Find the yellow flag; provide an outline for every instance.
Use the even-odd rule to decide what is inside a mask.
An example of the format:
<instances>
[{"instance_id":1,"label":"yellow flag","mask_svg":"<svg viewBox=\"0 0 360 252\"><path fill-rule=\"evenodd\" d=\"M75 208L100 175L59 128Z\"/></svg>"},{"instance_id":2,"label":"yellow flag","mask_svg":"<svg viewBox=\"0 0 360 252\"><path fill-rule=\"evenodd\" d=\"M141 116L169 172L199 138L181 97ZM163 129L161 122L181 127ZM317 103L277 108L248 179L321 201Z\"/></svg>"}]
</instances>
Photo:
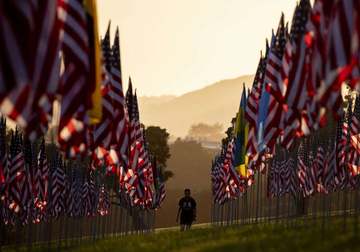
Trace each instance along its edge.
<instances>
[{"instance_id":1,"label":"yellow flag","mask_svg":"<svg viewBox=\"0 0 360 252\"><path fill-rule=\"evenodd\" d=\"M83 0L83 4L86 11L87 12L88 30L94 32L89 34L90 58L91 60L90 65L90 73L95 81L94 86L94 90L91 96L92 104L92 108L90 111L90 124L96 124L100 122L102 117L102 106L101 101L102 97L101 88L101 75L100 71L101 67L100 53L101 47L100 48L99 38L97 18L97 11L96 0Z\"/></svg>"},{"instance_id":2,"label":"yellow flag","mask_svg":"<svg viewBox=\"0 0 360 252\"><path fill-rule=\"evenodd\" d=\"M247 176L247 171L246 167L248 163L248 158L245 154L246 146L249 130L249 125L245 117L246 105L247 101L246 100L246 94L245 85L243 85L243 91L241 100L238 113L237 115L237 119L234 131L235 145L235 146L234 169L238 171L242 176L246 178Z\"/></svg>"}]
</instances>

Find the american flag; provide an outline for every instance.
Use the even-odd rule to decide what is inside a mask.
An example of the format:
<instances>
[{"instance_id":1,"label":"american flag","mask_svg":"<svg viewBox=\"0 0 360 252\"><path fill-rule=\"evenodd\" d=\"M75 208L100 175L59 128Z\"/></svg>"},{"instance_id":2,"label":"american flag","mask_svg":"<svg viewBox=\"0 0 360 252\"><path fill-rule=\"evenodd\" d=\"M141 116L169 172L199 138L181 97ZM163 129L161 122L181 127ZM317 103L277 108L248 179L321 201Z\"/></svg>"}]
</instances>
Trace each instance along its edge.
<instances>
[{"instance_id":1,"label":"american flag","mask_svg":"<svg viewBox=\"0 0 360 252\"><path fill-rule=\"evenodd\" d=\"M61 26L64 43L63 42L64 52L64 72L62 73L60 85L62 97L61 102L61 110L58 140L62 151L66 152L66 157L75 159L78 154L85 155L89 147L90 138L88 130L88 126L90 122L91 109L95 106L99 107L101 102L93 104L92 95L97 86L97 82L100 81L100 53L98 49L97 35L94 29L94 21L91 13L86 12L83 3L76 0L63 0L59 10L61 14ZM73 32L75 28L77 32Z\"/></svg>"},{"instance_id":2,"label":"american flag","mask_svg":"<svg viewBox=\"0 0 360 252\"><path fill-rule=\"evenodd\" d=\"M143 126L142 124L142 134L143 138L144 154L143 173L144 179L143 177L144 183L144 198L142 204L146 206L147 210L148 209L147 205L149 204L152 199L151 194L149 194L149 184L151 184L151 182L149 180L151 163L149 160L149 145L146 139L145 128L144 124Z\"/></svg>"},{"instance_id":3,"label":"american flag","mask_svg":"<svg viewBox=\"0 0 360 252\"><path fill-rule=\"evenodd\" d=\"M310 8L310 4L308 0L301 0L299 5L296 10L290 34L292 37L292 54L291 56L288 83L285 97L285 101L288 106L288 110L285 117L286 126L284 130L283 145L291 149L295 132L305 135L309 133L307 126L308 122L307 116L304 111L307 100L306 85L306 77L309 75L306 74L306 62L307 58L305 58L307 46L303 39L305 32L305 28L308 18Z\"/></svg>"},{"instance_id":4,"label":"american flag","mask_svg":"<svg viewBox=\"0 0 360 252\"><path fill-rule=\"evenodd\" d=\"M52 182L52 214L55 219L58 219L63 212L65 212L65 203L64 192L66 183L66 179L64 169L64 165L62 161L62 156L60 152L59 151L58 157L54 158L54 165L55 169L53 173L52 174L53 177Z\"/></svg>"},{"instance_id":5,"label":"american flag","mask_svg":"<svg viewBox=\"0 0 360 252\"><path fill-rule=\"evenodd\" d=\"M325 32L328 27L328 21L333 1L316 0L310 14L308 23L306 25L306 32L304 39L306 44L310 50L306 51L310 53L309 58L309 74L307 82L307 90L310 101L309 111L313 125L309 126L317 130L318 126L323 127L325 123L325 116L326 108L320 104L319 100L320 88L324 83L326 55L325 44L326 39ZM340 97L336 97L337 100Z\"/></svg>"},{"instance_id":6,"label":"american flag","mask_svg":"<svg viewBox=\"0 0 360 252\"><path fill-rule=\"evenodd\" d=\"M315 163L316 161L315 155L314 155L312 150L310 150L309 157L309 161L310 179L309 194L313 196L317 193L317 186L318 182L317 177L317 170L318 170Z\"/></svg>"},{"instance_id":7,"label":"american flag","mask_svg":"<svg viewBox=\"0 0 360 252\"><path fill-rule=\"evenodd\" d=\"M127 105L125 101L123 90L122 79L121 67L120 48L120 41L119 30L117 27L114 43L112 49L112 75L114 94L114 105L115 111L114 120L115 124L113 136L113 140L116 143L113 149L120 153L121 157L124 161L126 165L128 165L129 151L129 136L128 132L129 128L129 117L127 111Z\"/></svg>"},{"instance_id":8,"label":"american flag","mask_svg":"<svg viewBox=\"0 0 360 252\"><path fill-rule=\"evenodd\" d=\"M133 103L133 116L134 116L133 120L135 120L134 129L135 138L136 144L136 150L135 150L138 154L138 166L136 172L137 170L138 183L136 187L136 190L131 195L133 198L135 204L141 204L143 199L145 195L145 174L147 170L148 164L148 160L147 156L145 152L143 134L142 134L140 121L139 114L136 91L135 91Z\"/></svg>"},{"instance_id":9,"label":"american flag","mask_svg":"<svg viewBox=\"0 0 360 252\"><path fill-rule=\"evenodd\" d=\"M279 86L281 81L281 73L282 59L284 54L286 39L286 31L284 19L284 14L282 14L279 24L275 39L274 44L271 49L267 66L266 67L265 81L266 89L270 94L269 106L267 112L267 117L265 123L265 130L264 137L262 145L272 149L278 137L281 132L283 117L282 119L283 112L282 114L283 108L280 102L282 101L278 96L280 90Z\"/></svg>"},{"instance_id":10,"label":"american flag","mask_svg":"<svg viewBox=\"0 0 360 252\"><path fill-rule=\"evenodd\" d=\"M299 147L298 160L298 169L297 167L299 180L299 185L303 194L303 198L307 196L308 188L308 175L307 162L305 161L306 157L305 148L306 150L305 143L306 142L302 142L301 146Z\"/></svg>"},{"instance_id":11,"label":"american flag","mask_svg":"<svg viewBox=\"0 0 360 252\"><path fill-rule=\"evenodd\" d=\"M69 217L74 217L75 219L75 206L76 204L75 199L75 195L77 188L77 170L76 172L77 167L74 163L73 167L70 172L68 181L67 186L67 198L66 203L67 213Z\"/></svg>"},{"instance_id":12,"label":"american flag","mask_svg":"<svg viewBox=\"0 0 360 252\"><path fill-rule=\"evenodd\" d=\"M261 55L251 91L248 99L245 113L245 117L249 123L249 129L248 140L246 146L245 154L249 157L250 162L259 162L260 158L258 152L257 135L256 137L257 131L256 127L257 123L258 107L260 93L261 77L264 58Z\"/></svg>"},{"instance_id":13,"label":"american flag","mask_svg":"<svg viewBox=\"0 0 360 252\"><path fill-rule=\"evenodd\" d=\"M96 211L95 210L95 200L96 196L95 179L95 174L94 176L95 171L91 170L89 172L89 194L91 205L91 215L94 216Z\"/></svg>"},{"instance_id":14,"label":"american flag","mask_svg":"<svg viewBox=\"0 0 360 252\"><path fill-rule=\"evenodd\" d=\"M112 59L110 43L110 31L111 21L109 21L107 31L103 40L102 41L101 45L103 53L104 60L107 72L111 73L112 64L111 59Z\"/></svg>"},{"instance_id":15,"label":"american flag","mask_svg":"<svg viewBox=\"0 0 360 252\"><path fill-rule=\"evenodd\" d=\"M102 118L101 122L93 126L94 145L102 147L106 150L109 150L112 143L112 132L114 125L113 121L114 117L114 102L113 104L114 97L113 84L111 80L111 65L110 58L111 54L110 45L110 22L104 39L101 42L102 51L100 56L101 58L101 75L102 107ZM98 157L99 160L104 157Z\"/></svg>"},{"instance_id":16,"label":"american flag","mask_svg":"<svg viewBox=\"0 0 360 252\"><path fill-rule=\"evenodd\" d=\"M355 106L353 115L350 126L350 141L352 145L352 149L353 147L356 151L360 152L360 135L359 131L360 127L360 98L358 94L356 97L355 104Z\"/></svg>"},{"instance_id":17,"label":"american flag","mask_svg":"<svg viewBox=\"0 0 360 252\"><path fill-rule=\"evenodd\" d=\"M226 154L224 167L226 168L227 172L225 181L226 187L226 191L228 194L227 196L229 199L237 196L237 191L239 187L240 183L240 179L239 174L233 167L235 154L234 142L234 138L232 137L231 136L231 141L229 141L227 150Z\"/></svg>"},{"instance_id":18,"label":"american flag","mask_svg":"<svg viewBox=\"0 0 360 252\"><path fill-rule=\"evenodd\" d=\"M26 174L26 169L25 169L23 153L22 153L19 135L18 136L18 131L16 128L15 136L12 131L12 140L10 146L10 150L8 159L9 177L9 208L17 212L20 210L21 199L20 188L20 184Z\"/></svg>"},{"instance_id":19,"label":"american flag","mask_svg":"<svg viewBox=\"0 0 360 252\"><path fill-rule=\"evenodd\" d=\"M83 212L85 216L91 217L92 209L91 198L89 182L90 176L88 168L85 172L84 170L82 185L82 206Z\"/></svg>"},{"instance_id":20,"label":"american flag","mask_svg":"<svg viewBox=\"0 0 360 252\"><path fill-rule=\"evenodd\" d=\"M161 207L166 195L165 192L164 180L162 167L159 164L158 168L159 182L159 194L158 203L159 201L158 205L159 207L157 208L161 208Z\"/></svg>"},{"instance_id":21,"label":"american flag","mask_svg":"<svg viewBox=\"0 0 360 252\"><path fill-rule=\"evenodd\" d=\"M99 191L98 201L97 210L98 215L103 216L107 215L108 214L110 210L110 206L109 195L106 185L103 183L101 184L101 188Z\"/></svg>"},{"instance_id":22,"label":"american flag","mask_svg":"<svg viewBox=\"0 0 360 252\"><path fill-rule=\"evenodd\" d=\"M348 149L349 156L348 161L352 177L359 174L360 170L358 167L359 167L360 155L360 142L359 144L360 137L358 131L359 133L360 125L360 98L358 94L355 101L355 106L354 111L350 125L349 138L350 138L351 146L349 143L349 151Z\"/></svg>"},{"instance_id":23,"label":"american flag","mask_svg":"<svg viewBox=\"0 0 360 252\"><path fill-rule=\"evenodd\" d=\"M19 126L26 130L27 137L32 140L36 140L36 137L46 132L53 101L54 97L58 90L60 67L59 51L61 42L59 38L59 23L57 17L57 1L46 1L44 2L27 0L19 2L1 2L0 12L0 48L2 56L0 60L0 87L0 112L4 115L16 121Z\"/></svg>"},{"instance_id":24,"label":"american flag","mask_svg":"<svg viewBox=\"0 0 360 252\"><path fill-rule=\"evenodd\" d=\"M336 154L337 156L336 147L336 126L334 121L332 121L331 136L329 140L327 159L325 165L325 187L333 189L334 184L334 177L336 170Z\"/></svg>"},{"instance_id":25,"label":"american flag","mask_svg":"<svg viewBox=\"0 0 360 252\"><path fill-rule=\"evenodd\" d=\"M211 174L213 182L213 188L212 201L213 203L217 203L218 201L217 196L219 189L220 185L219 174L219 168L218 164L219 160L219 153L215 158L215 160L213 164Z\"/></svg>"},{"instance_id":26,"label":"american flag","mask_svg":"<svg viewBox=\"0 0 360 252\"><path fill-rule=\"evenodd\" d=\"M341 99L329 99L329 97L338 97L341 92L341 85L345 80L350 80L349 84L354 88L359 79L359 25L359 5L358 1L334 0L328 26L328 32L326 44L325 82L319 90L320 102L324 105L326 105L332 109L335 118L340 118L342 113L341 108Z\"/></svg>"},{"instance_id":27,"label":"american flag","mask_svg":"<svg viewBox=\"0 0 360 252\"><path fill-rule=\"evenodd\" d=\"M316 173L318 183L322 185L324 184L324 173L326 157L325 154L325 133L323 130L320 142L317 150L316 163L317 171L317 175Z\"/></svg>"},{"instance_id":28,"label":"american flag","mask_svg":"<svg viewBox=\"0 0 360 252\"><path fill-rule=\"evenodd\" d=\"M38 217L39 221L47 221L48 219L46 213L46 209L48 193L48 174L49 172L47 162L46 151L45 146L45 142L44 137L41 142L40 149L37 160L38 164L37 182L37 186L36 187L38 196L37 201L35 204L36 208L37 206Z\"/></svg>"},{"instance_id":29,"label":"american flag","mask_svg":"<svg viewBox=\"0 0 360 252\"><path fill-rule=\"evenodd\" d=\"M88 95L92 80L88 79L90 69L89 50L89 35L87 29L87 19L86 12L81 2L74 0L60 0L58 9L62 42L62 50L64 54L64 71L61 77L60 88L62 96L61 103L61 117L59 127L60 136L61 136L61 132L70 120L74 117L74 113L83 111L89 107L89 99Z\"/></svg>"},{"instance_id":30,"label":"american flag","mask_svg":"<svg viewBox=\"0 0 360 252\"><path fill-rule=\"evenodd\" d=\"M114 95L113 88L112 84L110 80L110 73L107 71L104 63L103 52L101 54L101 77L102 83L101 81L102 101L102 118L101 122L93 126L92 127L93 135L94 139L93 141L95 146L103 147L105 150L110 149L112 135L111 133L113 129L114 110L113 99ZM102 44L106 43L103 39ZM98 159L102 159L99 156Z\"/></svg>"},{"instance_id":31,"label":"american flag","mask_svg":"<svg viewBox=\"0 0 360 252\"><path fill-rule=\"evenodd\" d=\"M1 168L2 180L0 184L0 192L1 200L5 200L8 196L8 176L9 174L7 161L6 142L5 144L6 136L6 119L3 117L1 117L0 122L0 156Z\"/></svg>"},{"instance_id":32,"label":"american flag","mask_svg":"<svg viewBox=\"0 0 360 252\"><path fill-rule=\"evenodd\" d=\"M129 84L128 89L126 95L126 101L129 117L130 122L129 129L129 138L130 140L129 145L130 157L129 161L129 165L126 171L126 175L123 182L126 182L127 194L131 194L134 195L134 190L136 189L138 182L137 172L139 159L138 158L138 152L136 148L136 142L135 121L136 119L134 115L133 106L134 98L133 94L131 78L129 76ZM132 202L133 205L133 199Z\"/></svg>"},{"instance_id":33,"label":"american flag","mask_svg":"<svg viewBox=\"0 0 360 252\"><path fill-rule=\"evenodd\" d=\"M152 160L150 161L149 162L148 169L145 180L146 188L146 194L144 202L145 204L145 210L154 209L153 199L154 195L154 191L152 190L153 180L153 172L152 163L153 157L149 155L149 160ZM149 152L148 148L147 151Z\"/></svg>"},{"instance_id":34,"label":"american flag","mask_svg":"<svg viewBox=\"0 0 360 252\"><path fill-rule=\"evenodd\" d=\"M30 221L32 221L33 212L34 208L33 209L33 204L36 200L37 195L34 176L34 172L32 160L32 151L31 144L28 140L25 143L25 157L24 161L26 170L26 174L23 179L21 184L20 185L21 193L22 213L21 211L22 217L22 224L23 226L27 225Z\"/></svg>"}]
</instances>

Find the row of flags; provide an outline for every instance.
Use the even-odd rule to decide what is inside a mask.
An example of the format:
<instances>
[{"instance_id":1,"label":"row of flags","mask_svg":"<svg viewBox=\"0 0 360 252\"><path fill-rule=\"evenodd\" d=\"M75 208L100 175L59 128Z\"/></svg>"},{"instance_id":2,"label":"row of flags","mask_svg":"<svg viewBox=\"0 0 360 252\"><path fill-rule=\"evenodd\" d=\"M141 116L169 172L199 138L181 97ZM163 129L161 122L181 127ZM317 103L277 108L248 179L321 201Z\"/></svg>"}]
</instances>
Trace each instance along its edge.
<instances>
[{"instance_id":1,"label":"row of flags","mask_svg":"<svg viewBox=\"0 0 360 252\"><path fill-rule=\"evenodd\" d=\"M99 39L96 0L27 0L25 1L1 1L0 6L0 96L0 113L5 117L14 120L19 127L25 131L21 137L17 131L13 137L9 153L6 152L5 133L0 138L2 146L1 155L1 178L2 198L5 217L13 224L13 213L25 214L25 210L32 214L38 209L47 209L44 219L71 211L71 216L82 216L87 214L86 209L91 209L92 213L109 213L108 194L110 189L103 177L116 176L119 190L119 203L139 206L146 209L160 209L165 196L162 168L156 164L155 153L150 153L145 134L145 129L140 122L136 91L133 91L131 79L125 96L122 83L119 28L115 31L114 43L110 46L110 22L107 32L102 40ZM51 138L58 140L60 151L64 154L64 158L54 154L47 160L41 144L39 158L36 155L38 147L35 142L48 131L49 122L54 122L58 116L58 135L51 134ZM71 191L75 187L74 201L48 206L48 202L56 201ZM80 164L87 156L91 157L90 165L85 167ZM44 159L49 161L51 168L43 170ZM66 172L63 159L67 160L71 173ZM92 180L97 187L94 195L90 185ZM36 190L36 178L44 185ZM55 195L46 191L48 187L52 189L57 188ZM35 216L21 219L34 221ZM79 209L72 213L72 204ZM29 150L28 145L34 146L31 153ZM27 197L31 200L22 201L22 197ZM86 181L90 187L83 186ZM30 161L26 161L27 153ZM38 195L41 191L44 196Z\"/></svg>"},{"instance_id":2,"label":"row of flags","mask_svg":"<svg viewBox=\"0 0 360 252\"><path fill-rule=\"evenodd\" d=\"M306 0L301 0L296 7L290 27L282 13L276 33L273 31L270 45L267 40L265 56L261 55L252 88L247 94L244 86L239 110L227 149L217 155L211 169L213 188L213 202L223 203L234 197L241 196L246 188L254 184L254 173L259 172L265 173L267 167L267 196L272 197L289 193L295 197L299 191L305 197L340 189L354 189L359 183L358 178L360 162L359 157L360 149L359 138L360 98L356 97L355 105L349 104L346 114L343 109L343 100L341 94L341 87L344 83L358 93L360 91L359 84L360 55L359 38L359 24L360 2L356 0L316 0L313 6Z\"/></svg>"},{"instance_id":3,"label":"row of flags","mask_svg":"<svg viewBox=\"0 0 360 252\"><path fill-rule=\"evenodd\" d=\"M65 215L74 218L101 216L108 215L111 209L111 201L109 193L117 193L115 204L130 205L134 202L132 193L136 189L126 185L126 178L121 178L112 173L107 169L94 169L89 165L85 165L78 160L74 162L64 159L60 151L54 150L55 146L46 147L44 137L41 141L38 153L38 142L29 143L18 131L12 132L10 147L7 154L5 140L6 134L6 122L2 117L0 125L0 137L1 171L0 184L2 216L5 225L17 225L17 218L22 226L32 223L47 222L52 218L56 220ZM146 210L160 208L165 197L164 184L161 166L157 166L155 155L149 164L149 169L144 176L145 187L141 198L138 197L140 207ZM53 147L53 152L48 159L46 151ZM118 178L111 183L111 176Z\"/></svg>"}]
</instances>

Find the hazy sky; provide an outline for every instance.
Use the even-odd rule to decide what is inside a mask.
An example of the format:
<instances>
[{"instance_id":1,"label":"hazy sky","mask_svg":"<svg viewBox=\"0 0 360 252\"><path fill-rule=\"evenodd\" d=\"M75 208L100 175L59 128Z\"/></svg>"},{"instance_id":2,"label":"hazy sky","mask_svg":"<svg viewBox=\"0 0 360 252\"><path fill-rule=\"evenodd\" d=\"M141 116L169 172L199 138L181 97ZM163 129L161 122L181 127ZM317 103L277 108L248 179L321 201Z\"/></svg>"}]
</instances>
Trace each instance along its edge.
<instances>
[{"instance_id":1,"label":"hazy sky","mask_svg":"<svg viewBox=\"0 0 360 252\"><path fill-rule=\"evenodd\" d=\"M295 0L98 0L99 23L101 37L105 34L109 19L111 19L111 40L113 40L116 26L120 28L120 38L124 87L127 88L128 76L132 76L133 84L138 90L138 96L170 94L180 95L190 91L202 88L217 81L255 73L261 50L264 50L265 38L271 36L271 29L276 29L283 10L286 20L291 21L296 2Z\"/></svg>"}]
</instances>

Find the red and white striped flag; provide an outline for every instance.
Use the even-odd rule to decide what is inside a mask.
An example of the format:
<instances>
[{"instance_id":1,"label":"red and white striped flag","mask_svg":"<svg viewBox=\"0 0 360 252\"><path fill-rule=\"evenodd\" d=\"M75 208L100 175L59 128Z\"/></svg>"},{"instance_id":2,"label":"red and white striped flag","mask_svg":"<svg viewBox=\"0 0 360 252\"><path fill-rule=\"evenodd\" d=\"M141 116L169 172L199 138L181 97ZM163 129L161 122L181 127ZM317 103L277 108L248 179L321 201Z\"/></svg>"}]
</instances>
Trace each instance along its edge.
<instances>
[{"instance_id":1,"label":"red and white striped flag","mask_svg":"<svg viewBox=\"0 0 360 252\"><path fill-rule=\"evenodd\" d=\"M325 81L319 90L320 94L319 94L321 104L326 105L332 109L335 118L340 118L342 114L341 103L341 99L339 98L334 100L332 97L339 97L341 92L341 84L345 81L349 80L349 83L353 89L359 80L359 10L360 12L359 3L357 0L334 0L329 21L328 32L326 44L326 54L325 77ZM359 91L359 86L356 87Z\"/></svg>"},{"instance_id":2,"label":"red and white striped flag","mask_svg":"<svg viewBox=\"0 0 360 252\"><path fill-rule=\"evenodd\" d=\"M51 113L52 103L58 90L60 67L60 62L59 55L61 43L59 37L59 21L57 17L57 1L33 1L27 0L22 2L14 1L2 1L0 4L0 47L2 57L0 57L0 112L4 115L16 121L19 126L25 130L29 139L36 140L37 134L45 134Z\"/></svg>"},{"instance_id":3,"label":"red and white striped flag","mask_svg":"<svg viewBox=\"0 0 360 252\"><path fill-rule=\"evenodd\" d=\"M284 18L284 14L282 14L278 27L274 43L270 52L268 62L266 66L265 77L265 85L266 91L270 93L269 106L267 112L267 117L265 123L265 128L263 144L272 149L278 137L281 133L283 128L282 123L284 119L282 115L283 107L280 102L282 101L278 96L280 90L279 85L281 81L281 71L282 61L284 53L286 40L286 31Z\"/></svg>"},{"instance_id":4,"label":"red and white striped flag","mask_svg":"<svg viewBox=\"0 0 360 252\"><path fill-rule=\"evenodd\" d=\"M303 36L305 32L305 26L308 19L310 4L308 0L301 0L300 3L295 12L292 27L290 34L292 38L292 50L287 88L285 97L285 101L288 107L285 120L286 126L284 130L284 135L282 144L288 148L292 148L291 142L293 142L294 135L297 131L302 135L306 135L309 133L307 116L305 106L307 101L306 84L306 77L309 75L306 74L306 50L308 49L303 39Z\"/></svg>"}]
</instances>

